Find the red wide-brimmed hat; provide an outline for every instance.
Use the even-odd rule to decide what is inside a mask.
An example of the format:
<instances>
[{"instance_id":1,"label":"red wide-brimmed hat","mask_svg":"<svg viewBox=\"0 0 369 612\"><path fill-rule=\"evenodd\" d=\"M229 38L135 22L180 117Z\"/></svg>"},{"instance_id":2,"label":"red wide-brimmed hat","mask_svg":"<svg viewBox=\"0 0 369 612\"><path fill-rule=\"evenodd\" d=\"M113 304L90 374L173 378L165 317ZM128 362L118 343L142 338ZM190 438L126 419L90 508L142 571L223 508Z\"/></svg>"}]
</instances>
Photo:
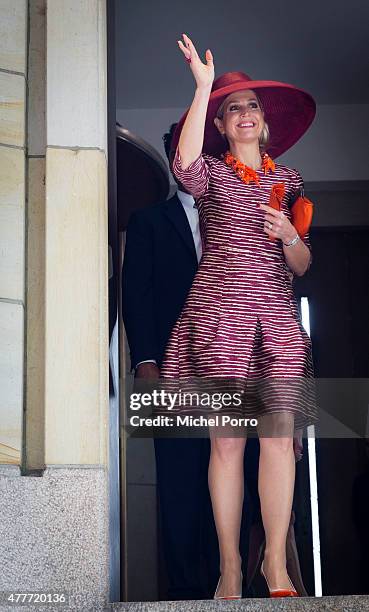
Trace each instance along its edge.
<instances>
[{"instance_id":1,"label":"red wide-brimmed hat","mask_svg":"<svg viewBox=\"0 0 369 612\"><path fill-rule=\"evenodd\" d=\"M255 90L261 102L264 112L264 117L269 127L270 137L269 144L266 149L267 153L274 159L282 154L295 144L309 128L316 114L316 103L310 94L292 85L275 81L256 81L243 72L227 72L219 77L214 81L209 99L205 126L203 152L219 158L228 148L227 142L223 139L214 123L214 119L220 106L226 97L233 92L248 89ZM182 128L187 115L189 108L180 119L175 130L172 141L171 148L175 150L177 146Z\"/></svg>"}]
</instances>

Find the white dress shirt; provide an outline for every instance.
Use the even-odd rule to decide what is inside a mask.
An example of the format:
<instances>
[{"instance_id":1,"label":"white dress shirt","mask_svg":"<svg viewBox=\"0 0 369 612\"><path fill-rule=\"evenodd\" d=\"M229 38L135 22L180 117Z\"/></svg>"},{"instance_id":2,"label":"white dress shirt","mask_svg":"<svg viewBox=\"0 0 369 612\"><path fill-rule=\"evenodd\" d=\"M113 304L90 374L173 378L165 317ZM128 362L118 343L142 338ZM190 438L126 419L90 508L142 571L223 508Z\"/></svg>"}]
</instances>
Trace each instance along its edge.
<instances>
[{"instance_id":1,"label":"white dress shirt","mask_svg":"<svg viewBox=\"0 0 369 612\"><path fill-rule=\"evenodd\" d=\"M198 262L200 261L202 253L202 246L200 230L199 223L199 217L197 208L193 196L180 190L177 190L177 195L183 207L187 217L192 233L196 251ZM141 363L151 362L152 363L156 363L156 359L148 359L139 362L135 367L137 368Z\"/></svg>"},{"instance_id":2,"label":"white dress shirt","mask_svg":"<svg viewBox=\"0 0 369 612\"><path fill-rule=\"evenodd\" d=\"M182 204L188 220L192 232L197 255L198 262L200 261L202 253L202 247L200 231L199 224L199 217L197 208L193 196L189 194L179 190L177 190L177 195Z\"/></svg>"}]
</instances>

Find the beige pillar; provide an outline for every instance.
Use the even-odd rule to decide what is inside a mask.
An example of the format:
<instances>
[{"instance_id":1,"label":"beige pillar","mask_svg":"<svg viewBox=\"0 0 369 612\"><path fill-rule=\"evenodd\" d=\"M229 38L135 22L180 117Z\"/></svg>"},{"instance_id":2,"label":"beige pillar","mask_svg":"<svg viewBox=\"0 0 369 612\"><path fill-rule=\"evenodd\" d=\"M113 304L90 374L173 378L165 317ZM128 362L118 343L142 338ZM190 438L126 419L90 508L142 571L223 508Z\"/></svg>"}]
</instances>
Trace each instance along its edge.
<instances>
[{"instance_id":1,"label":"beige pillar","mask_svg":"<svg viewBox=\"0 0 369 612\"><path fill-rule=\"evenodd\" d=\"M108 506L108 393L109 371L108 332L108 250L106 88L106 0L0 0L0 425L0 521L3 527L0 549L0 566L7 570L0 573L0 590L67 592L71 609L104 609L109 593Z\"/></svg>"},{"instance_id":2,"label":"beige pillar","mask_svg":"<svg viewBox=\"0 0 369 612\"><path fill-rule=\"evenodd\" d=\"M30 239L28 243L29 277L28 292L29 314L28 318L27 405L25 429L26 467L31 468L53 465L107 465L108 403L108 276L106 120L106 65L105 0L50 0L46 2L39 0L37 10L39 27L32 28L30 65L35 68L30 80L35 89L29 93L34 102L29 116L30 150ZM42 36L42 3L47 10L47 29ZM46 121L41 110L46 107Z\"/></svg>"},{"instance_id":3,"label":"beige pillar","mask_svg":"<svg viewBox=\"0 0 369 612\"><path fill-rule=\"evenodd\" d=\"M27 2L23 0L1 0L0 43L0 422L0 463L22 464L26 469L49 465L72 464L107 465L108 372L106 106L106 65L105 0L48 0L32 0L29 4L29 51L27 63ZM26 78L28 82L28 100L26 100Z\"/></svg>"},{"instance_id":4,"label":"beige pillar","mask_svg":"<svg viewBox=\"0 0 369 612\"><path fill-rule=\"evenodd\" d=\"M45 212L45 308L44 403L45 451L45 465L76 464L107 465L108 377L108 315L107 290L108 286L106 116L106 65L105 0L49 0L47 4L46 69L46 201ZM30 452L33 443L29 438Z\"/></svg>"}]
</instances>

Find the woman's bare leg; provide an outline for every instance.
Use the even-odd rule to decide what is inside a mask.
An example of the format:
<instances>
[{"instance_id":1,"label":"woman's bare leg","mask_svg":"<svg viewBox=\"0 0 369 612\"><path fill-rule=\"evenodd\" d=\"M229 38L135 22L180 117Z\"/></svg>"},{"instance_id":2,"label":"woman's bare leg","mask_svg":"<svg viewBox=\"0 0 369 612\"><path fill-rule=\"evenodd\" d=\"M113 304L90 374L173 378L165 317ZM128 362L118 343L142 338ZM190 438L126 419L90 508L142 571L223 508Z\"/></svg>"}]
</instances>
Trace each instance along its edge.
<instances>
[{"instance_id":1,"label":"woman's bare leg","mask_svg":"<svg viewBox=\"0 0 369 612\"><path fill-rule=\"evenodd\" d=\"M244 485L243 462L246 438L242 437L236 438L216 437L214 428L210 428L211 448L208 476L209 487L212 503L214 518L218 535L220 558L220 571L222 578L218 591L218 596L238 595L240 584L241 558L239 550L240 530L244 492Z\"/></svg>"},{"instance_id":2,"label":"woman's bare leg","mask_svg":"<svg viewBox=\"0 0 369 612\"><path fill-rule=\"evenodd\" d=\"M295 477L295 460L293 448L293 415L288 413L278 413L259 420L259 425L267 425L267 429L263 430L271 437L264 437L262 433L259 438L260 444L259 477L259 492L262 518L265 532L266 544L264 559L264 571L271 589L291 589L286 568L286 538L291 515Z\"/></svg>"}]
</instances>

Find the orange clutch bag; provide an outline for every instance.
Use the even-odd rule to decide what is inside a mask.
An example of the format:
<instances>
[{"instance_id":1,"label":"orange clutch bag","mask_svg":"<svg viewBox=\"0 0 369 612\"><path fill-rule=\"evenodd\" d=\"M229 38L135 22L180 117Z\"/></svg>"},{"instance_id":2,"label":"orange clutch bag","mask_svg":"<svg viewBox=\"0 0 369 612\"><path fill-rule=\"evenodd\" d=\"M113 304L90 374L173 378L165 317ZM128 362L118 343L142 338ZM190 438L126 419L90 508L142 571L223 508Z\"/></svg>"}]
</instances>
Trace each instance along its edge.
<instances>
[{"instance_id":1,"label":"orange clutch bag","mask_svg":"<svg viewBox=\"0 0 369 612\"><path fill-rule=\"evenodd\" d=\"M306 197L300 195L295 201L290 208L291 212L291 222L301 238L307 233L311 225L313 214L313 203ZM284 183L279 183L272 186L269 205L278 211L281 210L281 204L285 191L285 187ZM276 240L273 237L272 240Z\"/></svg>"}]
</instances>

